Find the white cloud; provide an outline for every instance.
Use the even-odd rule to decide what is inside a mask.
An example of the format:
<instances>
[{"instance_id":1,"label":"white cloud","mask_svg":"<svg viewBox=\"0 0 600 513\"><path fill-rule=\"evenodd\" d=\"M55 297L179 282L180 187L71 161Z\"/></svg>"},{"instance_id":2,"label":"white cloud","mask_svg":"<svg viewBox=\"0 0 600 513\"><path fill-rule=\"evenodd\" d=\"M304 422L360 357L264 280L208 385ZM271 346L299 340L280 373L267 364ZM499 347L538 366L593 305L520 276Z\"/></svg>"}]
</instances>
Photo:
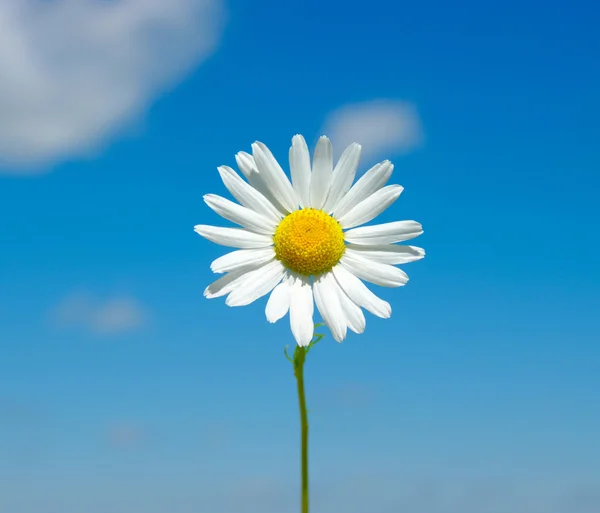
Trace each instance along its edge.
<instances>
[{"instance_id":1,"label":"white cloud","mask_svg":"<svg viewBox=\"0 0 600 513\"><path fill-rule=\"evenodd\" d=\"M87 294L81 293L75 293L61 301L51 314L52 320L61 327L82 328L98 335L109 335L132 331L141 328L146 324L148 316L144 308L139 301L131 297L114 297L102 300L94 298Z\"/></svg>"},{"instance_id":2,"label":"white cloud","mask_svg":"<svg viewBox=\"0 0 600 513\"><path fill-rule=\"evenodd\" d=\"M377 158L385 157L390 153L405 153L418 147L421 143L423 138L421 124L416 108L408 103L390 100L376 100L368 102L346 105L331 113L325 121L322 133L330 137L338 156L349 143L356 142L362 145L362 154L364 159L368 161Z\"/></svg>"},{"instance_id":3,"label":"white cloud","mask_svg":"<svg viewBox=\"0 0 600 513\"><path fill-rule=\"evenodd\" d=\"M156 96L171 87L214 49L222 31L223 11L222 0L17 0L0 2L0 153L0 169L7 171L40 171L56 161L87 155L106 143L127 125L135 121Z\"/></svg>"}]
</instances>

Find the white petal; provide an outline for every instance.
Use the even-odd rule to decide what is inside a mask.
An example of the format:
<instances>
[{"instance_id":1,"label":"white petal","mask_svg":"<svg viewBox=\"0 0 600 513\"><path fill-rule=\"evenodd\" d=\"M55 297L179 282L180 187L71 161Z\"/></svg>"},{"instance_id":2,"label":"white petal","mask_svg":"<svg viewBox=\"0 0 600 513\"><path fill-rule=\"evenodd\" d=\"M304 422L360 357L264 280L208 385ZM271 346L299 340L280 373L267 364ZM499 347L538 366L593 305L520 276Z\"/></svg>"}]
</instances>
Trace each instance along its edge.
<instances>
[{"instance_id":1,"label":"white petal","mask_svg":"<svg viewBox=\"0 0 600 513\"><path fill-rule=\"evenodd\" d=\"M344 290L351 300L376 316L383 318L389 318L391 315L391 307L389 303L376 296L372 291L368 289L364 283L350 272L340 265L336 265L332 271L337 281L343 290Z\"/></svg>"},{"instance_id":2,"label":"white petal","mask_svg":"<svg viewBox=\"0 0 600 513\"><path fill-rule=\"evenodd\" d=\"M260 175L273 195L288 212L292 212L298 209L299 202L296 194L288 178L279 164L266 145L260 142L256 142L252 144L253 156Z\"/></svg>"},{"instance_id":3,"label":"white petal","mask_svg":"<svg viewBox=\"0 0 600 513\"><path fill-rule=\"evenodd\" d=\"M258 170L252 156L246 152L240 150L235 156L236 161L240 169L244 175L247 180L252 184L254 180L258 177Z\"/></svg>"},{"instance_id":4,"label":"white petal","mask_svg":"<svg viewBox=\"0 0 600 513\"><path fill-rule=\"evenodd\" d=\"M269 322L274 323L286 315L290 307L290 295L291 289L288 280L284 279L280 284L275 287L271 293L265 309L266 317Z\"/></svg>"},{"instance_id":5,"label":"white petal","mask_svg":"<svg viewBox=\"0 0 600 513\"><path fill-rule=\"evenodd\" d=\"M213 261L210 267L213 272L218 273L223 273L241 270L251 267L263 265L275 258L275 253L273 247L266 247L268 248L251 249L237 250L226 254Z\"/></svg>"},{"instance_id":6,"label":"white petal","mask_svg":"<svg viewBox=\"0 0 600 513\"><path fill-rule=\"evenodd\" d=\"M405 241L416 237L423 233L421 224L414 221L396 221L377 225L355 228L345 232L345 240L350 243L361 245L367 245L390 244Z\"/></svg>"},{"instance_id":7,"label":"white petal","mask_svg":"<svg viewBox=\"0 0 600 513\"><path fill-rule=\"evenodd\" d=\"M207 287L204 291L204 296L210 299L223 296L228 294L243 282L250 273L263 266L254 266L254 267L231 272L218 279Z\"/></svg>"},{"instance_id":8,"label":"white petal","mask_svg":"<svg viewBox=\"0 0 600 513\"><path fill-rule=\"evenodd\" d=\"M264 179L260 174L253 157L246 152L240 151L235 156L238 166L250 184L266 198L278 211L282 216L287 214L287 211L275 197L270 190Z\"/></svg>"},{"instance_id":9,"label":"white petal","mask_svg":"<svg viewBox=\"0 0 600 513\"><path fill-rule=\"evenodd\" d=\"M357 205L339 220L340 225L345 229L364 224L370 221L376 217L389 207L393 203L397 200L404 188L399 185L391 185L380 189L361 202Z\"/></svg>"},{"instance_id":10,"label":"white petal","mask_svg":"<svg viewBox=\"0 0 600 513\"><path fill-rule=\"evenodd\" d=\"M385 287L396 287L405 285L409 279L405 272L400 269L388 264L381 264L357 255L349 255L345 253L340 262L341 265L358 277L366 281Z\"/></svg>"},{"instance_id":11,"label":"white petal","mask_svg":"<svg viewBox=\"0 0 600 513\"><path fill-rule=\"evenodd\" d=\"M277 222L281 221L282 216L275 206L261 193L251 185L246 182L231 168L227 166L220 166L218 169L220 175L225 186L232 195L240 204L261 214Z\"/></svg>"},{"instance_id":12,"label":"white petal","mask_svg":"<svg viewBox=\"0 0 600 513\"><path fill-rule=\"evenodd\" d=\"M333 215L338 219L342 218L346 214L359 203L384 186L391 176L393 170L393 166L390 161L385 161L374 166L361 177L333 209Z\"/></svg>"},{"instance_id":13,"label":"white petal","mask_svg":"<svg viewBox=\"0 0 600 513\"><path fill-rule=\"evenodd\" d=\"M326 201L330 188L332 180L332 171L333 167L332 156L332 146L330 140L325 136L321 136L318 141L314 153L311 179L310 184L310 206L316 209L321 209Z\"/></svg>"},{"instance_id":14,"label":"white petal","mask_svg":"<svg viewBox=\"0 0 600 513\"><path fill-rule=\"evenodd\" d=\"M340 200L349 190L355 177L361 154L361 147L358 143L353 143L346 148L340 157L333 171L331 188L323 209L330 214Z\"/></svg>"},{"instance_id":15,"label":"white petal","mask_svg":"<svg viewBox=\"0 0 600 513\"><path fill-rule=\"evenodd\" d=\"M252 272L230 293L226 300L226 304L231 307L248 305L271 291L281 280L287 271L283 266L280 261L276 260Z\"/></svg>"},{"instance_id":16,"label":"white petal","mask_svg":"<svg viewBox=\"0 0 600 513\"><path fill-rule=\"evenodd\" d=\"M366 320L360 307L349 298L336 280L335 279L336 289L345 318L347 326L354 332L359 334L364 332L366 325Z\"/></svg>"},{"instance_id":17,"label":"white petal","mask_svg":"<svg viewBox=\"0 0 600 513\"><path fill-rule=\"evenodd\" d=\"M309 189L310 191L311 169L309 150L303 136L298 134L292 138L292 145L289 151L289 159L292 182L302 208L309 206L310 202Z\"/></svg>"},{"instance_id":18,"label":"white petal","mask_svg":"<svg viewBox=\"0 0 600 513\"><path fill-rule=\"evenodd\" d=\"M235 203L225 198L212 194L208 194L204 196L204 200L208 206L220 216L234 223L242 226L253 232L261 233L269 235L273 235L278 222L255 211Z\"/></svg>"},{"instance_id":19,"label":"white petal","mask_svg":"<svg viewBox=\"0 0 600 513\"><path fill-rule=\"evenodd\" d=\"M197 225L193 228L198 234L215 243L225 246L248 249L253 248L260 248L270 246L274 243L272 236L250 232L244 229L234 228L219 227L204 225Z\"/></svg>"},{"instance_id":20,"label":"white petal","mask_svg":"<svg viewBox=\"0 0 600 513\"><path fill-rule=\"evenodd\" d=\"M290 299L290 324L292 333L299 346L308 346L314 336L314 323L313 321L314 307L312 288L309 277L294 275Z\"/></svg>"},{"instance_id":21,"label":"white petal","mask_svg":"<svg viewBox=\"0 0 600 513\"><path fill-rule=\"evenodd\" d=\"M387 244L369 246L365 245L348 244L346 247L346 252L351 255L359 255L379 263L395 265L409 263L421 259L425 256L425 250L421 248L412 246Z\"/></svg>"},{"instance_id":22,"label":"white petal","mask_svg":"<svg viewBox=\"0 0 600 513\"><path fill-rule=\"evenodd\" d=\"M342 342L346 335L347 328L345 316L342 310L337 293L335 288L336 284L331 282L333 275L329 272L317 277L313 282L313 292L316 305L325 323L330 330L334 339L338 342Z\"/></svg>"}]
</instances>

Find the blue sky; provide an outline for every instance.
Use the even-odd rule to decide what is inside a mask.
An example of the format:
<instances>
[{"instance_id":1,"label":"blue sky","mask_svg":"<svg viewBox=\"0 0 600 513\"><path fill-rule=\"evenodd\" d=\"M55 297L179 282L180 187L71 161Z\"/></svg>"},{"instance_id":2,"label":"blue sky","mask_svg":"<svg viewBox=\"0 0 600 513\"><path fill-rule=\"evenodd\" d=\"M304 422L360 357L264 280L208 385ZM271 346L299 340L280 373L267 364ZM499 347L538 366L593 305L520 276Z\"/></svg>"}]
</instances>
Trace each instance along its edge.
<instances>
[{"instance_id":1,"label":"blue sky","mask_svg":"<svg viewBox=\"0 0 600 513\"><path fill-rule=\"evenodd\" d=\"M414 243L427 249L426 259L403 267L412 279L405 288L376 290L394 307L389 321L367 316L367 331L338 345L328 336L310 355L306 371L311 424L311 464L314 512L391 513L591 513L600 510L600 417L597 407L600 390L598 227L600 72L599 8L591 2L402 3L374 0L367 5L232 1L225 5L191 0L105 3L83 2L81 9L57 0L53 17L39 18L41 5L31 1L25 10L0 7L0 20L10 22L0 60L0 112L4 120L0 135L0 476L0 511L15 513L296 512L298 499L298 422L294 377L281 349L294 342L286 319L272 326L264 318L265 298L246 308L229 309L221 299L206 300L201 293L213 277L208 264L225 251L194 234L193 225L220 223L201 199L205 193L226 194L215 167L235 164L234 154L260 139L285 163L292 135L302 132L311 146L326 127L336 132L336 114L384 108L405 130L389 138L390 126L355 122L356 137L373 142L362 168L387 157L396 165L392 180L406 189L383 219L416 219L426 232ZM66 22L73 18L97 28L96 39ZM59 66L65 42L74 48L71 65Z\"/></svg>"}]
</instances>

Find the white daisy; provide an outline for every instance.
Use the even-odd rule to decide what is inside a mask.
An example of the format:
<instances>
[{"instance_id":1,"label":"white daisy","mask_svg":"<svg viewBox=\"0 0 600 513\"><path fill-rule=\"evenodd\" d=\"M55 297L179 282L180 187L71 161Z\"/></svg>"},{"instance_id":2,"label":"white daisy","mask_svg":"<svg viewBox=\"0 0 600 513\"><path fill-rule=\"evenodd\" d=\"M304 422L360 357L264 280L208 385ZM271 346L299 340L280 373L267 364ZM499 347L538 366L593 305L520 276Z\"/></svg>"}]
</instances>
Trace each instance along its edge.
<instances>
[{"instance_id":1,"label":"white daisy","mask_svg":"<svg viewBox=\"0 0 600 513\"><path fill-rule=\"evenodd\" d=\"M227 295L226 304L230 306L245 306L270 293L266 308L267 321L276 322L289 312L292 333L300 346L307 346L312 339L314 327L313 316L315 304L336 341L341 342L346 336L347 328L362 334L366 323L362 308L381 318L390 318L391 306L368 289L361 280L385 287L397 287L407 284L408 276L394 265L422 259L426 252L419 247L396 245L423 233L421 224L414 221L401 221L369 226L357 227L373 220L398 198L403 189L400 185L386 185L394 166L387 160L372 167L353 186L362 147L355 143L347 147L334 168L330 140L324 136L319 139L311 163L308 148L303 136L295 135L289 152L291 182L268 148L258 141L252 145L252 155L240 151L236 156L236 161L247 182L228 166L217 168L225 186L239 204L213 194L205 195L204 200L218 215L242 227L236 228L196 225L194 231L212 242L238 249L215 260L210 267L216 273L226 273L203 291L207 299Z\"/></svg>"}]
</instances>

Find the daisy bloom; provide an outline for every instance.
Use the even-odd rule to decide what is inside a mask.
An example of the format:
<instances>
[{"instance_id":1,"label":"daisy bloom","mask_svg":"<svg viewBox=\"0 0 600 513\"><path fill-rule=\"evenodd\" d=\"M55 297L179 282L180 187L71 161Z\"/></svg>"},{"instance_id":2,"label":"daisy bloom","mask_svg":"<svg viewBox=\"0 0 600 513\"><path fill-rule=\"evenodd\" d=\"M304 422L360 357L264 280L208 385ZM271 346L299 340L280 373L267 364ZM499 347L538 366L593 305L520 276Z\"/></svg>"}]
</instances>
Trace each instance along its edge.
<instances>
[{"instance_id":1,"label":"daisy bloom","mask_svg":"<svg viewBox=\"0 0 600 513\"><path fill-rule=\"evenodd\" d=\"M226 304L230 306L245 306L270 293L266 308L267 321L276 322L289 312L291 331L299 346L309 346L314 332L314 304L337 342L344 340L348 329L362 334L366 324L363 308L378 317L390 318L391 306L372 292L362 281L385 287L404 286L408 280L407 274L396 266L423 258L425 251L418 247L395 244L414 238L423 233L421 224L414 221L400 221L364 226L388 208L400 195L403 189L400 185L386 185L393 171L393 164L386 160L372 167L354 183L362 147L355 143L347 147L334 167L330 140L324 136L319 139L311 162L307 145L302 135L295 135L289 152L291 181L267 147L261 142L252 143L252 155L240 151L235 157L245 180L230 167L220 166L218 170L226 188L239 203L210 193L203 198L209 207L222 217L241 227L195 226L195 231L212 242L237 249L215 260L211 266L212 271L225 274L206 288L204 294L208 299L227 295Z\"/></svg>"}]
</instances>

